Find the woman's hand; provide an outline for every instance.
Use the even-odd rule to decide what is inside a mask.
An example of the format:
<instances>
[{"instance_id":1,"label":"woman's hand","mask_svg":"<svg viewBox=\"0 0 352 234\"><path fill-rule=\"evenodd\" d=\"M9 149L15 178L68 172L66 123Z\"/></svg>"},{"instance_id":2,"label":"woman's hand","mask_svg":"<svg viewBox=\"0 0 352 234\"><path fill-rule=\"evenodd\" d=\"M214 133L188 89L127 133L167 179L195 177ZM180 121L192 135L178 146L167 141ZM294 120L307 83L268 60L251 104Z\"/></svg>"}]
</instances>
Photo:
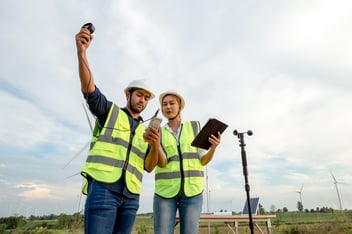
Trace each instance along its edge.
<instances>
[{"instance_id":1,"label":"woman's hand","mask_svg":"<svg viewBox=\"0 0 352 234\"><path fill-rule=\"evenodd\" d=\"M218 134L217 138L213 133L208 139L208 141L213 145L211 146L216 148L220 143L221 141L221 133L219 132L217 132Z\"/></svg>"}]
</instances>

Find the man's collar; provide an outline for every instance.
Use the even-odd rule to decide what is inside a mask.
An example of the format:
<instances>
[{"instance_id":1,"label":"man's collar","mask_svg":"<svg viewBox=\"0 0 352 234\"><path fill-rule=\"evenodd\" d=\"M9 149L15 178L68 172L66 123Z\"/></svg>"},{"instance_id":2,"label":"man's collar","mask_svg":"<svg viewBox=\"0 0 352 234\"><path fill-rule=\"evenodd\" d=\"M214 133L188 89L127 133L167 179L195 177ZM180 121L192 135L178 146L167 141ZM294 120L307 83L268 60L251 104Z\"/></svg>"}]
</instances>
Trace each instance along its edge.
<instances>
[{"instance_id":1,"label":"man's collar","mask_svg":"<svg viewBox=\"0 0 352 234\"><path fill-rule=\"evenodd\" d=\"M143 122L143 118L142 118L140 114L139 117L137 119L133 118L131 114L127 108L128 107L124 107L122 108L121 108L128 116L135 120Z\"/></svg>"}]
</instances>

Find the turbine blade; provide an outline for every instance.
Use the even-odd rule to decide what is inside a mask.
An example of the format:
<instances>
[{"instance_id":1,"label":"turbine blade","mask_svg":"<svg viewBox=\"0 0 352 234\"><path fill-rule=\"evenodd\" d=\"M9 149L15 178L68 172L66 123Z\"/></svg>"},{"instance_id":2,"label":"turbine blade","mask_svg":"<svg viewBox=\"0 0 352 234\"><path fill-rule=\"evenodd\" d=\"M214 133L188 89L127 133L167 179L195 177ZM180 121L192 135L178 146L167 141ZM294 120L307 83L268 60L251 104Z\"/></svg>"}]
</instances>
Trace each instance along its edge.
<instances>
[{"instance_id":1,"label":"turbine blade","mask_svg":"<svg viewBox=\"0 0 352 234\"><path fill-rule=\"evenodd\" d=\"M90 142L90 141L86 143L81 149L81 150L72 157L71 160L69 160L63 168L63 169L67 167L75 158L79 155L89 146Z\"/></svg>"},{"instance_id":2,"label":"turbine blade","mask_svg":"<svg viewBox=\"0 0 352 234\"><path fill-rule=\"evenodd\" d=\"M76 173L64 178L64 180L68 179L72 177L80 174L80 172L78 172Z\"/></svg>"},{"instance_id":3,"label":"turbine blade","mask_svg":"<svg viewBox=\"0 0 352 234\"><path fill-rule=\"evenodd\" d=\"M337 181L331 170L330 169L330 173L332 177L336 184Z\"/></svg>"},{"instance_id":4,"label":"turbine blade","mask_svg":"<svg viewBox=\"0 0 352 234\"><path fill-rule=\"evenodd\" d=\"M88 115L88 113L84 104L82 103L83 108L85 112L86 117L90 127L91 131L92 133L93 131L93 127Z\"/></svg>"}]
</instances>

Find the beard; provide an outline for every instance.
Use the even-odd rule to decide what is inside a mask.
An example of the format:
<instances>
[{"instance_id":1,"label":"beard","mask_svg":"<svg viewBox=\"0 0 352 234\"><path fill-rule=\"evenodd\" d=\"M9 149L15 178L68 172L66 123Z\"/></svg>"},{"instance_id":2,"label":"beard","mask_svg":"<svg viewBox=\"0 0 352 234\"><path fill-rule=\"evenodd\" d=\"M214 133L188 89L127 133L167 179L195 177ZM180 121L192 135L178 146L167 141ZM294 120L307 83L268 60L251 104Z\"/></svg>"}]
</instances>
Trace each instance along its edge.
<instances>
[{"instance_id":1,"label":"beard","mask_svg":"<svg viewBox=\"0 0 352 234\"><path fill-rule=\"evenodd\" d=\"M130 109L133 113L137 113L140 114L145 108L146 107L142 104L134 103L130 102Z\"/></svg>"}]
</instances>

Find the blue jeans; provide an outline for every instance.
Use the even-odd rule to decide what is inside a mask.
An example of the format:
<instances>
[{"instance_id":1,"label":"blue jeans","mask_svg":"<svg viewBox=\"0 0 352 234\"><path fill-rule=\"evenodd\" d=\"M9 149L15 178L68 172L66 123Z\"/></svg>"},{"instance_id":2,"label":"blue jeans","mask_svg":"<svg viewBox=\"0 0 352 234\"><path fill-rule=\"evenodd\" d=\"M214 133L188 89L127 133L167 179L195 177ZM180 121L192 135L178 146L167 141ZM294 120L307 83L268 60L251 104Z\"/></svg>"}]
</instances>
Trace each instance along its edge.
<instances>
[{"instance_id":1,"label":"blue jeans","mask_svg":"<svg viewBox=\"0 0 352 234\"><path fill-rule=\"evenodd\" d=\"M102 184L93 180L90 183L87 197L85 205L84 220L84 234L122 234L131 233L132 231L137 211L139 207L139 199L131 199L127 198L122 195L113 192L104 187Z\"/></svg>"},{"instance_id":2,"label":"blue jeans","mask_svg":"<svg viewBox=\"0 0 352 234\"><path fill-rule=\"evenodd\" d=\"M188 198L184 196L167 199L162 198L157 195L154 195L154 201L153 205L154 213L154 234L173 234L174 232L175 220L177 208L179 210L180 224L180 234L198 234L199 221L202 205L202 194L196 196Z\"/></svg>"}]
</instances>

